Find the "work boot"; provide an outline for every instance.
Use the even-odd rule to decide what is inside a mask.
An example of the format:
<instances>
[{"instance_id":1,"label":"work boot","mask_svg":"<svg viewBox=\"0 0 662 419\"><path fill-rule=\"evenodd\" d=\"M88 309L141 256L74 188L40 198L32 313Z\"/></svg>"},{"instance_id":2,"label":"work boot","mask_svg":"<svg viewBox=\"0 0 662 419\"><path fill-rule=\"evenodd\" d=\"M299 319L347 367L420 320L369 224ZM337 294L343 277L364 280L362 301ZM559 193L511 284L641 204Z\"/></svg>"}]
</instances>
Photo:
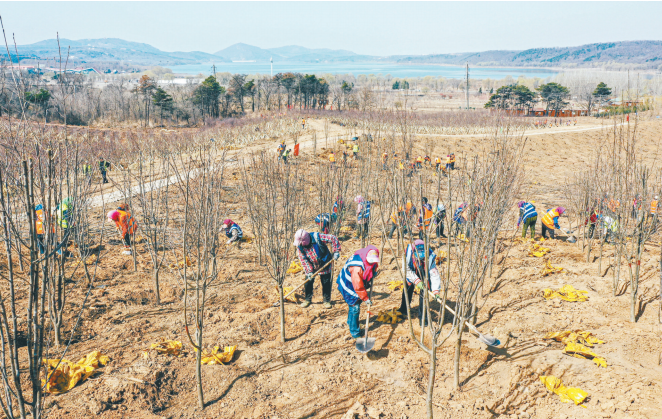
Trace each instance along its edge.
<instances>
[{"instance_id":1,"label":"work boot","mask_svg":"<svg viewBox=\"0 0 662 419\"><path fill-rule=\"evenodd\" d=\"M306 308L310 306L311 305L311 301L305 300L307 301L305 301L300 305L302 308Z\"/></svg>"},{"instance_id":2,"label":"work boot","mask_svg":"<svg viewBox=\"0 0 662 419\"><path fill-rule=\"evenodd\" d=\"M330 309L332 308L332 304L330 302L326 301L323 303L323 307L326 309Z\"/></svg>"}]
</instances>

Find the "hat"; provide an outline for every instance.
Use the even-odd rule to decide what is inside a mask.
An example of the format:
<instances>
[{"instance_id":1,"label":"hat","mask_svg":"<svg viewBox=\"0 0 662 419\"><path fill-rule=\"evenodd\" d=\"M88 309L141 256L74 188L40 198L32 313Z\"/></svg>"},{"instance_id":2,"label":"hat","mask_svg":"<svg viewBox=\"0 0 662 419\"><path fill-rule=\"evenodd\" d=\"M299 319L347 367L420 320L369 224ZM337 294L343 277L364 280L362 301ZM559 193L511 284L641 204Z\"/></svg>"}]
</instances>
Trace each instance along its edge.
<instances>
[{"instance_id":1,"label":"hat","mask_svg":"<svg viewBox=\"0 0 662 419\"><path fill-rule=\"evenodd\" d=\"M564 213L566 209L563 207L559 207L558 206L557 211L559 214L560 215Z\"/></svg>"},{"instance_id":2,"label":"hat","mask_svg":"<svg viewBox=\"0 0 662 419\"><path fill-rule=\"evenodd\" d=\"M311 243L310 242L310 235L307 231L303 229L299 229L295 234L293 245L298 247L299 246L306 246Z\"/></svg>"},{"instance_id":3,"label":"hat","mask_svg":"<svg viewBox=\"0 0 662 419\"><path fill-rule=\"evenodd\" d=\"M363 202L364 199L363 198L361 195L359 195L355 197L354 200L355 203L359 203Z\"/></svg>"},{"instance_id":4,"label":"hat","mask_svg":"<svg viewBox=\"0 0 662 419\"><path fill-rule=\"evenodd\" d=\"M223 228L225 229L233 225L235 223L230 219L225 219L223 222Z\"/></svg>"},{"instance_id":5,"label":"hat","mask_svg":"<svg viewBox=\"0 0 662 419\"><path fill-rule=\"evenodd\" d=\"M656 195L655 198L656 200L659 199L659 196Z\"/></svg>"},{"instance_id":6,"label":"hat","mask_svg":"<svg viewBox=\"0 0 662 419\"><path fill-rule=\"evenodd\" d=\"M107 215L108 219L111 221L119 221L120 215L118 211L116 210L111 210Z\"/></svg>"},{"instance_id":7,"label":"hat","mask_svg":"<svg viewBox=\"0 0 662 419\"><path fill-rule=\"evenodd\" d=\"M366 257L366 261L371 264L380 262L379 261L379 251L377 250L370 250L367 255Z\"/></svg>"},{"instance_id":8,"label":"hat","mask_svg":"<svg viewBox=\"0 0 662 419\"><path fill-rule=\"evenodd\" d=\"M521 208L524 206L525 202L526 201L519 201L518 203L518 207Z\"/></svg>"},{"instance_id":9,"label":"hat","mask_svg":"<svg viewBox=\"0 0 662 419\"><path fill-rule=\"evenodd\" d=\"M437 207L438 211L445 211L446 209L446 208L443 203L442 205L440 202Z\"/></svg>"}]
</instances>

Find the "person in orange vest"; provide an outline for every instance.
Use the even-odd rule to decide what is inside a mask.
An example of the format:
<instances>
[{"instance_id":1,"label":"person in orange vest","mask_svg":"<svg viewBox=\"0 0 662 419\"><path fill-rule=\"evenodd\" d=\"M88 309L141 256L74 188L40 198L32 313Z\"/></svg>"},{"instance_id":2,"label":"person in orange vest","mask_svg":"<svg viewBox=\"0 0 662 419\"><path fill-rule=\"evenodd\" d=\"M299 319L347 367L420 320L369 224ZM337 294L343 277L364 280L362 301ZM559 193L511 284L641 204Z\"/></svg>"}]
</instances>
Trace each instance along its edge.
<instances>
[{"instance_id":1,"label":"person in orange vest","mask_svg":"<svg viewBox=\"0 0 662 419\"><path fill-rule=\"evenodd\" d=\"M423 240L423 239L426 234L426 232L432 221L434 216L432 209L432 206L428 203L428 199L424 196L422 199L423 202L421 210L418 221L419 235L419 239Z\"/></svg>"},{"instance_id":2,"label":"person in orange vest","mask_svg":"<svg viewBox=\"0 0 662 419\"><path fill-rule=\"evenodd\" d=\"M382 155L382 160L383 170L386 170L387 168L388 153L386 152L385 151Z\"/></svg>"},{"instance_id":3,"label":"person in orange vest","mask_svg":"<svg viewBox=\"0 0 662 419\"><path fill-rule=\"evenodd\" d=\"M557 207L549 210L542 218L542 237L545 238L547 237L547 232L549 232L549 238L553 239L555 238L554 231L556 229L560 229L558 222L559 217L565 212L565 207Z\"/></svg>"},{"instance_id":4,"label":"person in orange vest","mask_svg":"<svg viewBox=\"0 0 662 419\"><path fill-rule=\"evenodd\" d=\"M118 209L108 212L108 219L115 222L116 227L121 234L123 243L125 247L123 254L126 255L131 255L131 237L134 235L137 228L137 224L134 219L128 211Z\"/></svg>"},{"instance_id":5,"label":"person in orange vest","mask_svg":"<svg viewBox=\"0 0 662 419\"><path fill-rule=\"evenodd\" d=\"M441 163L441 159L438 157L436 157L435 160L435 166L436 172L439 172L441 168L440 167Z\"/></svg>"},{"instance_id":6,"label":"person in orange vest","mask_svg":"<svg viewBox=\"0 0 662 419\"><path fill-rule=\"evenodd\" d=\"M45 221L43 205L40 204L35 206L35 232L37 244L40 254L44 254L45 252L44 237L45 239L44 221Z\"/></svg>"},{"instance_id":7,"label":"person in orange vest","mask_svg":"<svg viewBox=\"0 0 662 419\"><path fill-rule=\"evenodd\" d=\"M329 162L333 165L337 164L336 163L335 153L334 152L331 152L330 156L329 154Z\"/></svg>"},{"instance_id":8,"label":"person in orange vest","mask_svg":"<svg viewBox=\"0 0 662 419\"><path fill-rule=\"evenodd\" d=\"M415 161L415 168L417 169L421 169L422 167L423 162L423 158L422 156L418 156Z\"/></svg>"},{"instance_id":9,"label":"person in orange vest","mask_svg":"<svg viewBox=\"0 0 662 419\"><path fill-rule=\"evenodd\" d=\"M659 196L656 195L654 198L655 199L651 201L650 212L650 218L655 218L657 214L657 212L659 201Z\"/></svg>"},{"instance_id":10,"label":"person in orange vest","mask_svg":"<svg viewBox=\"0 0 662 419\"><path fill-rule=\"evenodd\" d=\"M305 125L306 123L305 118L302 118L302 129L305 129Z\"/></svg>"}]
</instances>

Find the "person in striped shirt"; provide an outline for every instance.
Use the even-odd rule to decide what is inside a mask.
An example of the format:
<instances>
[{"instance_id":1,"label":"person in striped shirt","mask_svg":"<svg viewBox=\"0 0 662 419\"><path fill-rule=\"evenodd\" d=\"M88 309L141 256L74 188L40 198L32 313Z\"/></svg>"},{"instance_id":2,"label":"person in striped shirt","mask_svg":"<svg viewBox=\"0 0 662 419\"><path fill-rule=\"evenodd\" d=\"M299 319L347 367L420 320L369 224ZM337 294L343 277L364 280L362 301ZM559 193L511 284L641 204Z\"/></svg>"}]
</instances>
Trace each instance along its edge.
<instances>
[{"instance_id":1,"label":"person in striped shirt","mask_svg":"<svg viewBox=\"0 0 662 419\"><path fill-rule=\"evenodd\" d=\"M370 245L365 248L357 250L346 262L337 279L338 289L348 305L348 315L347 322L351 336L355 339L361 337L361 333L359 324L360 304L366 302L369 311L372 304L367 289L372 287L373 279L379 264L379 251L374 245Z\"/></svg>"},{"instance_id":2,"label":"person in striped shirt","mask_svg":"<svg viewBox=\"0 0 662 419\"><path fill-rule=\"evenodd\" d=\"M295 233L295 237L293 245L297 248L297 254L305 273L307 281L305 285L305 300L300 306L304 308L309 307L312 301L314 281L310 279L314 273L324 266L327 262L338 259L340 255L341 247L337 237L329 234L309 233L305 229L300 229ZM331 264L320 272L320 279L322 284L323 302L323 307L327 309L331 309L332 273L332 266Z\"/></svg>"},{"instance_id":3,"label":"person in striped shirt","mask_svg":"<svg viewBox=\"0 0 662 419\"><path fill-rule=\"evenodd\" d=\"M526 238L527 229L531 228L531 239L535 238L535 228L537 220L537 213L534 205L530 203L523 201L518 202L519 212L519 219L517 225L518 229L520 225L523 222L522 238Z\"/></svg>"}]
</instances>

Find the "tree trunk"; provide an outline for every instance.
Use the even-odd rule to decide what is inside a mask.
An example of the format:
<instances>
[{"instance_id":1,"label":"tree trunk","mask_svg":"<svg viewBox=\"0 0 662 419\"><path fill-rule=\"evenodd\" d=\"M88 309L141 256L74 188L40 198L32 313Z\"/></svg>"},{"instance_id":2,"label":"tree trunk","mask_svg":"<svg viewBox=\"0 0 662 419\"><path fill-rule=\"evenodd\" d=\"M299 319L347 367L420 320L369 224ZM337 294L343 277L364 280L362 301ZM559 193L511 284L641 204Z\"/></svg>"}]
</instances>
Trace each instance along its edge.
<instances>
[{"instance_id":1,"label":"tree trunk","mask_svg":"<svg viewBox=\"0 0 662 419\"><path fill-rule=\"evenodd\" d=\"M427 391L426 400L426 407L427 415L428 419L433 419L433 395L435 379L436 371L436 364L437 360L436 353L436 349L434 346L434 336L433 338L430 363L429 376Z\"/></svg>"},{"instance_id":2,"label":"tree trunk","mask_svg":"<svg viewBox=\"0 0 662 419\"><path fill-rule=\"evenodd\" d=\"M155 266L153 273L154 284L155 290L156 304L159 305L161 304L160 297L159 276L159 268Z\"/></svg>"},{"instance_id":3,"label":"tree trunk","mask_svg":"<svg viewBox=\"0 0 662 419\"><path fill-rule=\"evenodd\" d=\"M198 404L200 409L204 409L204 398L202 385L201 368L202 341L202 331L198 329L196 332L197 336L197 344L200 350L196 351L196 379L198 398Z\"/></svg>"},{"instance_id":4,"label":"tree trunk","mask_svg":"<svg viewBox=\"0 0 662 419\"><path fill-rule=\"evenodd\" d=\"M285 343L286 339L285 334L285 322L284 299L283 287L282 283L277 287L279 288L280 310L280 325L281 343Z\"/></svg>"},{"instance_id":5,"label":"tree trunk","mask_svg":"<svg viewBox=\"0 0 662 419\"><path fill-rule=\"evenodd\" d=\"M461 342L464 326L463 321L458 327L458 331L456 344L454 358L454 388L459 391L460 385L460 376L459 370L461 350L461 346L462 342ZM459 313L459 309L456 305L456 313Z\"/></svg>"}]
</instances>

